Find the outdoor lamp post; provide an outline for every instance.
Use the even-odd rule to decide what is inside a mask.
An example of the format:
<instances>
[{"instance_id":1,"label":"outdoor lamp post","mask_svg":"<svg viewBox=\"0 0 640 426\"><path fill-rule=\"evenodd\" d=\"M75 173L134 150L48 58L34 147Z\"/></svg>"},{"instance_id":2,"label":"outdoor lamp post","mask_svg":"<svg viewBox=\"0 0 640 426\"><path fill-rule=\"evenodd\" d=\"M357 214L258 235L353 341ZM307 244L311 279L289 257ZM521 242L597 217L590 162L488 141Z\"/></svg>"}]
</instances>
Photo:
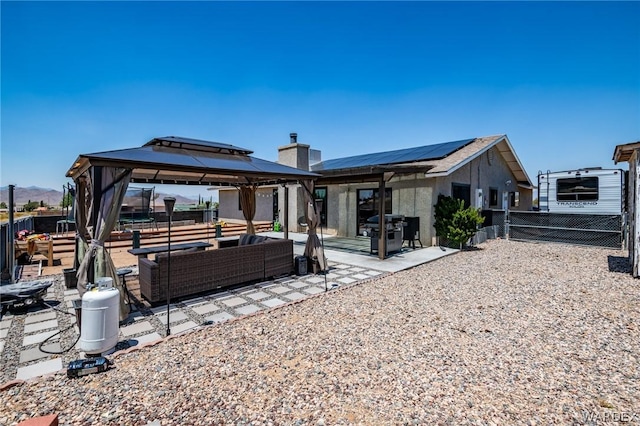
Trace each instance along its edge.
<instances>
[{"instance_id":1,"label":"outdoor lamp post","mask_svg":"<svg viewBox=\"0 0 640 426\"><path fill-rule=\"evenodd\" d=\"M165 212L168 217L168 239L167 262L167 285L166 289L167 299L167 312L166 335L169 336L170 334L170 323L169 319L170 301L170 285L171 263L171 228L172 216L175 204L176 199L173 197L166 197L163 199L165 206Z\"/></svg>"}]
</instances>

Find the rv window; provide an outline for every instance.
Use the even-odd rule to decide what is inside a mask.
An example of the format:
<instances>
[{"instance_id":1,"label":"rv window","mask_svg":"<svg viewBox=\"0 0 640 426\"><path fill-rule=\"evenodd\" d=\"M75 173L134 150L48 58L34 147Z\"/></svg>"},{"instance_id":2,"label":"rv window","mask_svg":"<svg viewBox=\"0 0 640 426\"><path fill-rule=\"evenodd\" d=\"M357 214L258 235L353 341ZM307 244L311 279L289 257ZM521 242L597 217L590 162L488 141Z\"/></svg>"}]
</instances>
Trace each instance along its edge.
<instances>
[{"instance_id":1,"label":"rv window","mask_svg":"<svg viewBox=\"0 0 640 426\"><path fill-rule=\"evenodd\" d=\"M598 200L598 177L578 177L574 178L557 179L557 201L593 201Z\"/></svg>"}]
</instances>

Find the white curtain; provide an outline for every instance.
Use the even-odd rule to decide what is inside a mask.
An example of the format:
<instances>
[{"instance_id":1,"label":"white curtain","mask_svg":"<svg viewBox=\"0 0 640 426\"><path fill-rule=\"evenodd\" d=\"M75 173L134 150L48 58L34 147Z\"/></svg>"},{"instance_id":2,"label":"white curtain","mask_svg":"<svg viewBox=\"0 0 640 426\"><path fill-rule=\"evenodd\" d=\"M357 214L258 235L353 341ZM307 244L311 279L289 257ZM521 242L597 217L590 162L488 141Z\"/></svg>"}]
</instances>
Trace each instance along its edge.
<instances>
[{"instance_id":1,"label":"white curtain","mask_svg":"<svg viewBox=\"0 0 640 426\"><path fill-rule=\"evenodd\" d=\"M313 180L304 180L302 183L306 204L306 220L308 227L308 237L305 246L304 255L312 259L317 261L320 267L324 271L326 271L326 261L322 245L317 235L317 228L320 223L320 213L316 208L314 192L315 184Z\"/></svg>"},{"instance_id":2,"label":"white curtain","mask_svg":"<svg viewBox=\"0 0 640 426\"><path fill-rule=\"evenodd\" d=\"M90 202L84 205L90 204L86 217L87 218L86 235L91 238L87 251L78 269L78 291L82 297L90 280L94 282L100 277L112 277L114 286L120 291L120 320L126 319L130 312L130 308L126 302L124 291L116 273L116 269L108 252L104 247L104 243L110 235L116 225L124 196L131 177L131 169L107 167L94 167L92 171ZM94 224L94 213L98 213Z\"/></svg>"}]
</instances>

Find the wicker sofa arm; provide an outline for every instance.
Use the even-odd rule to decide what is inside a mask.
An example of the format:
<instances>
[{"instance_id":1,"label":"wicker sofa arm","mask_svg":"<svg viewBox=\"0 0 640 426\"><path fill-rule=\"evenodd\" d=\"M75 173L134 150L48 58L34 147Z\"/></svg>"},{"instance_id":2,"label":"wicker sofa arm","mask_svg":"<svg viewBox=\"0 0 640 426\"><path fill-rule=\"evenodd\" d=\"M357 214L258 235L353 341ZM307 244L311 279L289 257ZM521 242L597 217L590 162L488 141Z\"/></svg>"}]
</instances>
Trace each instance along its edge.
<instances>
[{"instance_id":1,"label":"wicker sofa arm","mask_svg":"<svg viewBox=\"0 0 640 426\"><path fill-rule=\"evenodd\" d=\"M138 263L139 267L139 282L141 295L142 295L149 300L158 300L159 294L158 286L159 274L159 269L157 263L141 256Z\"/></svg>"},{"instance_id":2,"label":"wicker sofa arm","mask_svg":"<svg viewBox=\"0 0 640 426\"><path fill-rule=\"evenodd\" d=\"M294 268L293 240L277 239L271 239L271 238L263 243L265 246L265 257L264 261L265 267L265 278L275 277L290 274Z\"/></svg>"}]
</instances>

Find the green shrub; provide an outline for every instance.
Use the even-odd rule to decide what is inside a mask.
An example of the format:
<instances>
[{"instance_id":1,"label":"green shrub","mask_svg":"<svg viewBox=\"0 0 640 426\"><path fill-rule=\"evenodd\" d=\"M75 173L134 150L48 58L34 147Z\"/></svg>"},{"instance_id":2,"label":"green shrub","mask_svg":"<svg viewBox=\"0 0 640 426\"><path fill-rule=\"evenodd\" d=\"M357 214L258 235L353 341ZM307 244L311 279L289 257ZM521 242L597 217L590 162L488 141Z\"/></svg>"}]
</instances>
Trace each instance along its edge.
<instances>
[{"instance_id":1,"label":"green shrub","mask_svg":"<svg viewBox=\"0 0 640 426\"><path fill-rule=\"evenodd\" d=\"M33 202L29 200L23 207L25 211L29 211L30 212L34 210L40 206L40 203L35 201L33 201Z\"/></svg>"},{"instance_id":2,"label":"green shrub","mask_svg":"<svg viewBox=\"0 0 640 426\"><path fill-rule=\"evenodd\" d=\"M437 237L448 239L449 231L449 227L456 211L460 210L462 207L463 201L439 194L436 206L435 204L435 218L434 225Z\"/></svg>"},{"instance_id":3,"label":"green shrub","mask_svg":"<svg viewBox=\"0 0 640 426\"><path fill-rule=\"evenodd\" d=\"M480 214L480 210L472 207L465 208L463 200L451 198L442 194L438 196L438 201L435 206L435 217L434 226L436 230L436 235L462 249L465 243L476 234L479 226L484 222L484 218Z\"/></svg>"}]
</instances>

